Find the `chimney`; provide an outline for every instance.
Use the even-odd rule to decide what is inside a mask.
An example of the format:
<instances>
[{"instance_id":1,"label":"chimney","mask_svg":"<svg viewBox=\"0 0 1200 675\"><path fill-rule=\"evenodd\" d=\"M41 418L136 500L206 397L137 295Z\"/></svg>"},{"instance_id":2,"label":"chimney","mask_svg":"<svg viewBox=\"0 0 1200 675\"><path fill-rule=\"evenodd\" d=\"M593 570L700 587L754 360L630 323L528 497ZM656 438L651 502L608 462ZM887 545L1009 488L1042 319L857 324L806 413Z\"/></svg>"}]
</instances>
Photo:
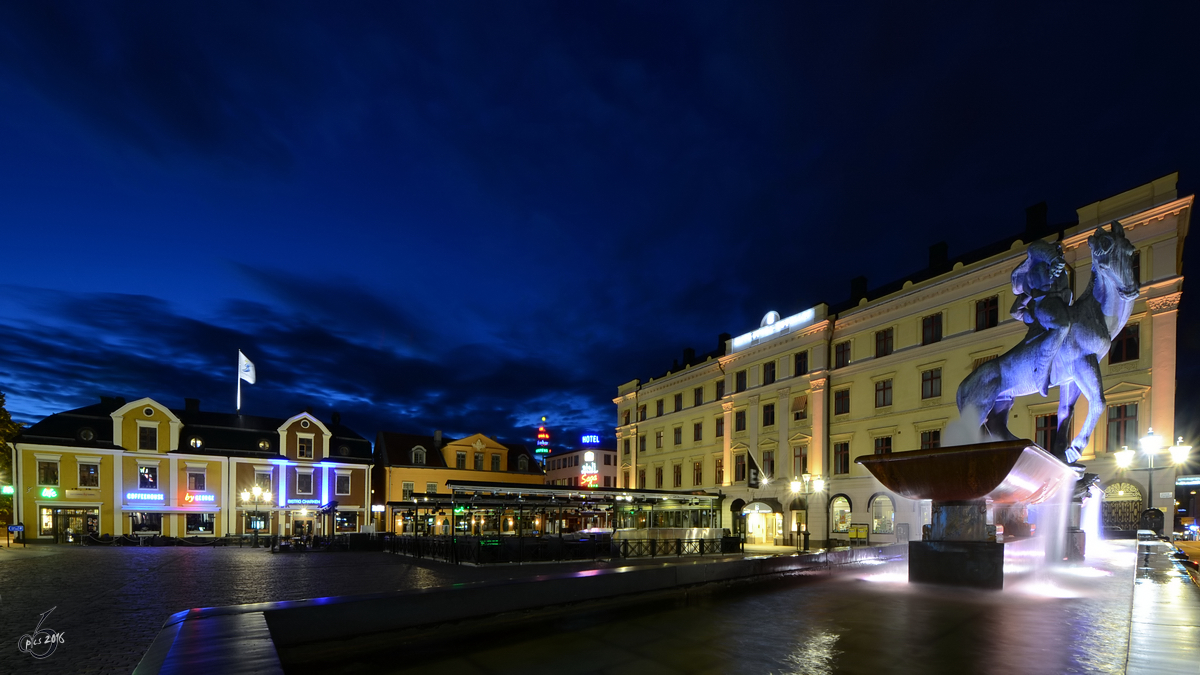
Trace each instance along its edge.
<instances>
[{"instance_id":1,"label":"chimney","mask_svg":"<svg viewBox=\"0 0 1200 675\"><path fill-rule=\"evenodd\" d=\"M732 336L728 333L721 333L718 337L718 354L722 356L726 355L726 347L728 342Z\"/></svg>"},{"instance_id":2,"label":"chimney","mask_svg":"<svg viewBox=\"0 0 1200 675\"><path fill-rule=\"evenodd\" d=\"M1044 234L1047 227L1047 203L1044 201L1026 208L1026 217L1025 238L1027 242Z\"/></svg>"},{"instance_id":3,"label":"chimney","mask_svg":"<svg viewBox=\"0 0 1200 675\"><path fill-rule=\"evenodd\" d=\"M683 354L683 363L685 367L691 365L695 363L695 350L689 347L684 349Z\"/></svg>"},{"instance_id":4,"label":"chimney","mask_svg":"<svg viewBox=\"0 0 1200 675\"><path fill-rule=\"evenodd\" d=\"M856 304L862 299L867 297L868 278L864 276L854 277L850 282L851 301Z\"/></svg>"},{"instance_id":5,"label":"chimney","mask_svg":"<svg viewBox=\"0 0 1200 675\"><path fill-rule=\"evenodd\" d=\"M341 425L341 417L340 412L336 411L332 411L332 424L336 426Z\"/></svg>"},{"instance_id":6,"label":"chimney","mask_svg":"<svg viewBox=\"0 0 1200 675\"><path fill-rule=\"evenodd\" d=\"M945 240L929 246L929 269L936 272L944 270L948 267L948 246Z\"/></svg>"},{"instance_id":7,"label":"chimney","mask_svg":"<svg viewBox=\"0 0 1200 675\"><path fill-rule=\"evenodd\" d=\"M440 449L442 445L442 430L435 430L434 435L434 449Z\"/></svg>"},{"instance_id":8,"label":"chimney","mask_svg":"<svg viewBox=\"0 0 1200 675\"><path fill-rule=\"evenodd\" d=\"M199 412L200 408L200 400L196 398L185 398L185 410L188 412Z\"/></svg>"}]
</instances>

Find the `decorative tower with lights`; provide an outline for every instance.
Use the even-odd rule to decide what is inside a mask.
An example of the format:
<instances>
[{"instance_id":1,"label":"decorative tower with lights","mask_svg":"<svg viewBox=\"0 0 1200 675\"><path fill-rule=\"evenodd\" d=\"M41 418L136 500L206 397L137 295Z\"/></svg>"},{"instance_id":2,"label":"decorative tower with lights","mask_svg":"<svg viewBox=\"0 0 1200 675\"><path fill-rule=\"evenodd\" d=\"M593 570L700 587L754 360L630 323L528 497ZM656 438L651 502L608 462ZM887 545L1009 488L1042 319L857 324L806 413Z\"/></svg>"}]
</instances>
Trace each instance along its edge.
<instances>
[{"instance_id":1,"label":"decorative tower with lights","mask_svg":"<svg viewBox=\"0 0 1200 675\"><path fill-rule=\"evenodd\" d=\"M541 423L538 427L535 454L538 461L544 466L547 458L551 451L550 444L550 435L546 428L546 416L541 417Z\"/></svg>"}]
</instances>

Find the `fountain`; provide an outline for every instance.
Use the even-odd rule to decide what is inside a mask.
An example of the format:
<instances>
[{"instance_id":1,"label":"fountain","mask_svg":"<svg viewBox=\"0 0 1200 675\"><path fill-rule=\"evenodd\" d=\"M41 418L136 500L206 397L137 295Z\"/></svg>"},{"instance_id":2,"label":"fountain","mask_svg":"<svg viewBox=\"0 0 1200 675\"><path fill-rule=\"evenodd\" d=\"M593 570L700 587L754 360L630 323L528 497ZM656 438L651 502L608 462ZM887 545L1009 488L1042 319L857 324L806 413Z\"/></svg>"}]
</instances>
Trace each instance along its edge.
<instances>
[{"instance_id":1,"label":"fountain","mask_svg":"<svg viewBox=\"0 0 1200 675\"><path fill-rule=\"evenodd\" d=\"M1082 556L1085 547L1083 530L1065 533L1069 508L1083 469L1078 460L1105 407L1098 364L1129 317L1139 291L1131 267L1133 248L1115 220L1108 231L1098 227L1087 241L1092 253L1092 280L1074 303L1060 246L1037 240L1029 244L1027 259L1012 272L1012 286L1017 299L1010 312L1029 326L1025 339L998 358L983 363L961 382L956 396L962 424L977 428L984 442L944 448L859 457L855 461L868 469L887 489L913 500L933 500L931 523L921 540L909 543L909 581L999 589L1003 587L1005 547L1022 541L1034 533L1027 520L1029 506L1045 509L1041 532L1047 558L1053 560ZM1059 386L1058 439L1050 450L1013 435L1006 426L1015 397L1036 394L1046 396L1051 386ZM1081 394L1088 400L1088 412L1079 434L1067 443L1074 404ZM997 541L996 528L987 524L990 507L995 525L1003 525L1004 541ZM1045 528L1048 520L1059 521L1058 527ZM1090 480L1080 483L1087 491Z\"/></svg>"}]
</instances>

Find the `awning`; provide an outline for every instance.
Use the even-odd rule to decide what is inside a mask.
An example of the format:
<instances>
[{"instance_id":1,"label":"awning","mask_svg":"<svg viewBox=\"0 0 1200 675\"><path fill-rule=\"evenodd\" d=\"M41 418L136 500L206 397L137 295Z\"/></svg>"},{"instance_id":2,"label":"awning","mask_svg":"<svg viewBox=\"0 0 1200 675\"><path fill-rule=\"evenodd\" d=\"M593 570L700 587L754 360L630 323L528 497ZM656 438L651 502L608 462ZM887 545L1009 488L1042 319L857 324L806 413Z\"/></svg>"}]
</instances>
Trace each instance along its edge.
<instances>
[{"instance_id":1,"label":"awning","mask_svg":"<svg viewBox=\"0 0 1200 675\"><path fill-rule=\"evenodd\" d=\"M759 513L782 513L782 506L778 499L774 498L760 498L746 505L742 510L742 514Z\"/></svg>"}]
</instances>

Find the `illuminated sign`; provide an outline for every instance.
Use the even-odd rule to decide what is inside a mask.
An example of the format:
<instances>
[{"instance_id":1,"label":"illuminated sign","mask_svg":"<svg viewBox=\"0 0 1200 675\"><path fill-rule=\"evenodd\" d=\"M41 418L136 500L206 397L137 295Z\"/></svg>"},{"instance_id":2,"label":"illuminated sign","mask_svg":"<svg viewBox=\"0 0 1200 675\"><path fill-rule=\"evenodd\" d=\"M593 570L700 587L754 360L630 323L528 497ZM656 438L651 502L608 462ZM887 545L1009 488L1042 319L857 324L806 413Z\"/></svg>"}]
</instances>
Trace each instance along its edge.
<instances>
[{"instance_id":1,"label":"illuminated sign","mask_svg":"<svg viewBox=\"0 0 1200 675\"><path fill-rule=\"evenodd\" d=\"M756 343L774 336L780 333L790 332L812 323L815 317L815 310L812 308L780 320L776 312L770 312L763 318L759 329L739 336L732 339L731 343L733 351L738 351Z\"/></svg>"},{"instance_id":2,"label":"illuminated sign","mask_svg":"<svg viewBox=\"0 0 1200 675\"><path fill-rule=\"evenodd\" d=\"M184 497L184 502L189 504L192 503L208 503L215 502L215 495L209 494L187 492Z\"/></svg>"},{"instance_id":3,"label":"illuminated sign","mask_svg":"<svg viewBox=\"0 0 1200 675\"><path fill-rule=\"evenodd\" d=\"M126 493L126 499L129 501L153 501L164 500L164 494L160 493L137 492Z\"/></svg>"},{"instance_id":4,"label":"illuminated sign","mask_svg":"<svg viewBox=\"0 0 1200 675\"><path fill-rule=\"evenodd\" d=\"M314 498L310 498L302 499L293 498L287 500L287 504L292 505L319 505L321 504L320 500Z\"/></svg>"},{"instance_id":5,"label":"illuminated sign","mask_svg":"<svg viewBox=\"0 0 1200 675\"><path fill-rule=\"evenodd\" d=\"M600 439L599 435L592 434L582 436L582 443L586 445L596 445L600 443Z\"/></svg>"},{"instance_id":6,"label":"illuminated sign","mask_svg":"<svg viewBox=\"0 0 1200 675\"><path fill-rule=\"evenodd\" d=\"M581 466L581 475L580 484L587 487L596 487L599 478L598 473L599 473L597 465L595 461L595 453L591 451L584 452L584 461Z\"/></svg>"},{"instance_id":7,"label":"illuminated sign","mask_svg":"<svg viewBox=\"0 0 1200 675\"><path fill-rule=\"evenodd\" d=\"M14 486L10 485L0 486L0 494L9 495L14 494Z\"/></svg>"},{"instance_id":8,"label":"illuminated sign","mask_svg":"<svg viewBox=\"0 0 1200 675\"><path fill-rule=\"evenodd\" d=\"M58 492L53 488L48 487L41 490L41 496L45 498L58 498Z\"/></svg>"},{"instance_id":9,"label":"illuminated sign","mask_svg":"<svg viewBox=\"0 0 1200 675\"><path fill-rule=\"evenodd\" d=\"M461 515L467 513L467 507L459 505L454 507L453 511L455 515Z\"/></svg>"},{"instance_id":10,"label":"illuminated sign","mask_svg":"<svg viewBox=\"0 0 1200 675\"><path fill-rule=\"evenodd\" d=\"M1175 484L1180 486L1193 485L1200 485L1200 476L1181 476L1177 478L1177 479Z\"/></svg>"},{"instance_id":11,"label":"illuminated sign","mask_svg":"<svg viewBox=\"0 0 1200 675\"><path fill-rule=\"evenodd\" d=\"M381 512L385 511L386 506L382 505L376 504L371 507L372 512Z\"/></svg>"}]
</instances>

